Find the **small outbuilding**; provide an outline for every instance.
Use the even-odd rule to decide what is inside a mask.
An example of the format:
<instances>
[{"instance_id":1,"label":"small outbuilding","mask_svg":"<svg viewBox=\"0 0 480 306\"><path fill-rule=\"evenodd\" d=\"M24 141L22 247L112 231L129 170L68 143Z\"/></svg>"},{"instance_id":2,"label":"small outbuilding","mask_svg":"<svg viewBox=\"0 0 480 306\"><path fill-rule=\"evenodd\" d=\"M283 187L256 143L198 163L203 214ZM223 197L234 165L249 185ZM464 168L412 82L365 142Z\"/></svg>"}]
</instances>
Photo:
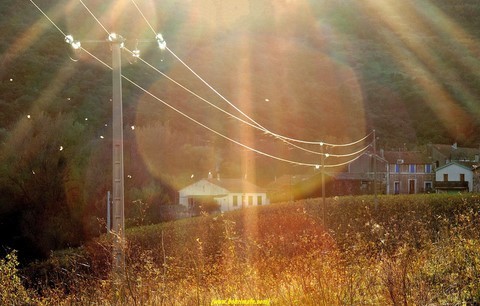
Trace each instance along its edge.
<instances>
[{"instance_id":1,"label":"small outbuilding","mask_svg":"<svg viewBox=\"0 0 480 306\"><path fill-rule=\"evenodd\" d=\"M466 192L471 192L474 186L473 181L474 176L472 167L461 163L455 162L451 162L447 164L436 169L435 178L435 189L437 193Z\"/></svg>"},{"instance_id":2,"label":"small outbuilding","mask_svg":"<svg viewBox=\"0 0 480 306\"><path fill-rule=\"evenodd\" d=\"M179 190L179 204L184 206L190 210L196 210L203 205L218 205L218 210L223 211L230 211L251 206L257 206L269 204L269 200L266 191L252 183L242 179L218 179L209 178L198 181Z\"/></svg>"}]
</instances>

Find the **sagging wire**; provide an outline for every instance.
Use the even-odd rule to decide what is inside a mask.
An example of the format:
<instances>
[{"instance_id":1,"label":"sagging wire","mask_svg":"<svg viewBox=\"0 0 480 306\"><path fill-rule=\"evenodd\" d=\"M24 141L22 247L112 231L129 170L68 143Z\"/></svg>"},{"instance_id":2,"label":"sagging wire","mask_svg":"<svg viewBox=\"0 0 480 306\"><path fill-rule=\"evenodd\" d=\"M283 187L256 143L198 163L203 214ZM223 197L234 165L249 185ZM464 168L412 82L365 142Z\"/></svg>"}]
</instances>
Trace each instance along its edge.
<instances>
[{"instance_id":1,"label":"sagging wire","mask_svg":"<svg viewBox=\"0 0 480 306\"><path fill-rule=\"evenodd\" d=\"M310 144L317 145L321 143L327 146L332 147L345 147L354 145L360 143L371 135L372 135L372 131L367 135L359 140L348 143L341 144L337 144L329 143L321 141L309 141L293 138L273 132L269 130L256 121L230 101L219 92L198 74L188 65L169 48L165 44L165 49L171 53L179 62L193 74L203 83L217 95L228 104L249 120L256 126L266 133L271 135L279 139L301 143L306 144ZM134 5L144 20L150 28L155 35L158 35L154 28L147 19L140 8L135 1L136 0L131 0ZM311 151L310 153L317 152L315 151Z\"/></svg>"},{"instance_id":2,"label":"sagging wire","mask_svg":"<svg viewBox=\"0 0 480 306\"><path fill-rule=\"evenodd\" d=\"M137 56L138 59L146 65L184 90L188 92L197 98L213 107L218 110L224 113L228 116L237 120L253 128L261 130L259 127L241 118L236 116L211 102L200 96L196 93L180 83L173 79L151 64L149 63L139 56ZM285 140L279 139L291 146L304 151L310 153L318 155L323 155L323 153L305 148L289 142ZM368 145L358 151L348 154L332 154L329 156L336 157L347 157L352 156L366 150L369 146ZM131 51L126 48L122 48L127 52L129 52L132 56L136 57L135 51Z\"/></svg>"},{"instance_id":3,"label":"sagging wire","mask_svg":"<svg viewBox=\"0 0 480 306\"><path fill-rule=\"evenodd\" d=\"M295 161L276 156L262 151L249 146L231 138L202 123L190 116L172 106L149 91L136 83L124 75L121 77L142 91L174 111L215 134L244 148L261 155L274 159L296 165L314 167L322 167L318 164ZM43 12L33 0L29 0L57 29L65 38L65 41L75 48L83 51L109 69L112 70L112 67L81 46L79 42L74 40L71 35L67 35L56 25L54 21L49 18L47 14ZM325 168L329 168L336 167L347 164L359 158L360 156L343 163L337 164L324 165ZM115 39L116 37L114 33L109 34L109 39ZM96 17L95 20L100 23ZM86 5L80 0L84 6Z\"/></svg>"}]
</instances>

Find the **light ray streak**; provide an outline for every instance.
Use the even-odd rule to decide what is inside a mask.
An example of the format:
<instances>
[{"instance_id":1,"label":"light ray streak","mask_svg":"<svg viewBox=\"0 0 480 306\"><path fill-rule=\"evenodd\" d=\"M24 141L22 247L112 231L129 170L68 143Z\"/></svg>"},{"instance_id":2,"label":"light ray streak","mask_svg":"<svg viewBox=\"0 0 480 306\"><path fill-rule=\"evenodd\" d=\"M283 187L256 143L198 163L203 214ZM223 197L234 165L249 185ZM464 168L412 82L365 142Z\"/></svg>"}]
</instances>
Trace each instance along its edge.
<instances>
[{"instance_id":1,"label":"light ray streak","mask_svg":"<svg viewBox=\"0 0 480 306\"><path fill-rule=\"evenodd\" d=\"M146 65L172 82L197 98L208 104L216 109L237 120L251 127L259 130L264 131L264 130L257 126L229 112L209 101L170 77L154 66L146 61L141 57L139 55L138 59ZM318 155L326 155L323 153L305 148L290 142L282 138L276 138L291 146L306 152ZM366 146L359 150L352 153L346 154L330 154L331 157L347 157L355 155L360 153L366 150L370 145L366 145ZM363 138L352 144L360 143L370 136L372 134L369 134ZM122 48L133 56L134 53L130 50L126 48ZM344 145L336 145L340 147Z\"/></svg>"},{"instance_id":2,"label":"light ray streak","mask_svg":"<svg viewBox=\"0 0 480 306\"><path fill-rule=\"evenodd\" d=\"M262 151L249 146L227 136L204 124L183 112L177 109L136 83L124 75L121 77L154 99L160 102L169 108L174 111L200 126L221 137L246 149L269 158L288 163L301 166L315 167L319 167L319 164L310 163L295 161L279 157ZM85 52L104 66L111 70L113 69L112 67L90 52L83 47L80 49ZM324 165L325 168L330 168L345 165L359 158L361 156L357 156L357 157L343 163L336 164ZM47 18L57 29L61 34L65 36L65 33L49 18ZM43 16L49 17L31 0L30 0L35 6L38 9L45 15Z\"/></svg>"},{"instance_id":3,"label":"light ray streak","mask_svg":"<svg viewBox=\"0 0 480 306\"><path fill-rule=\"evenodd\" d=\"M210 102L205 99L201 98L201 97L177 82L172 79L168 77L162 72L142 59L141 60L150 67L182 88L186 90L190 93L199 98L203 101L229 115L235 118L239 118L227 112ZM108 30L107 30L95 15L85 4L82 0L79 0L82 4L97 22L105 31L108 35L109 34ZM302 147L290 143L284 139L277 137L283 141L295 147L303 150L308 152L320 155L324 155L324 153L306 149ZM134 3L135 5L140 12L143 17L153 31L154 31L153 27L148 22L138 6ZM133 55L133 51L128 50L127 51ZM337 157L344 157L339 155L334 156ZM253 127L256 125L248 124ZM266 131L264 129L260 128L262 131ZM242 120L243 123L247 121ZM345 156L350 156L349 154Z\"/></svg>"},{"instance_id":4,"label":"light ray streak","mask_svg":"<svg viewBox=\"0 0 480 306\"><path fill-rule=\"evenodd\" d=\"M61 34L65 37L67 35L52 21L54 20L50 19L48 15L32 0L29 1L44 15L44 16Z\"/></svg>"},{"instance_id":5,"label":"light ray streak","mask_svg":"<svg viewBox=\"0 0 480 306\"><path fill-rule=\"evenodd\" d=\"M403 58L400 63L407 71L416 76L417 83L422 88L424 100L439 119L442 121L449 131L458 131L459 126L461 132L467 131L471 125L471 118L466 111L459 106L452 95L444 88L442 78L445 80L445 75L449 75L449 69L441 58L417 35L413 35L409 20L415 21L420 20L426 29L432 24L424 20L426 16L419 16L416 10L411 6L414 4L407 2L399 2L385 1L380 4L377 1L369 0L365 2L368 6L368 11L380 19L383 24L393 32L397 34L395 38L390 35L392 33L384 33L383 36L386 41L390 42L391 52L399 58ZM439 9L436 13L440 14ZM478 112L478 107L475 112Z\"/></svg>"},{"instance_id":6,"label":"light ray streak","mask_svg":"<svg viewBox=\"0 0 480 306\"><path fill-rule=\"evenodd\" d=\"M350 143L341 144L337 144L329 143L322 141L308 141L285 136L273 132L269 130L256 121L244 112L228 99L225 97L191 68L166 45L166 50L170 52L177 60L211 90L218 96L241 114L259 128L266 133L271 135L279 139L301 143L306 144L312 144L317 145L321 143L328 146L333 147L342 147L351 146L356 144L362 141L372 134L372 132L361 139ZM151 25L139 7L134 0L131 0L145 21L150 27L152 31L155 35L157 34L155 30Z\"/></svg>"},{"instance_id":7,"label":"light ray streak","mask_svg":"<svg viewBox=\"0 0 480 306\"><path fill-rule=\"evenodd\" d=\"M104 30L107 34L108 36L110 33L106 28L99 20L95 15L82 0L79 0L80 2L90 14L96 21Z\"/></svg>"},{"instance_id":8,"label":"light ray streak","mask_svg":"<svg viewBox=\"0 0 480 306\"><path fill-rule=\"evenodd\" d=\"M174 111L202 127L219 136L240 146L251 151L270 158L285 162L292 164L303 166L308 166L312 167L317 166L317 164L301 162L291 160L272 155L249 146L244 144L225 135L211 128L197 120L185 113L172 106L163 100L159 98L149 91L122 74L122 78L124 79L154 99L158 101ZM112 70L112 67L82 47L82 50L106 67Z\"/></svg>"},{"instance_id":9,"label":"light ray streak","mask_svg":"<svg viewBox=\"0 0 480 306\"><path fill-rule=\"evenodd\" d=\"M134 0L131 0L134 5L137 9L139 13L140 13L144 20L150 28L151 29L153 33L157 34L155 30L151 24L145 16L142 11Z\"/></svg>"}]
</instances>

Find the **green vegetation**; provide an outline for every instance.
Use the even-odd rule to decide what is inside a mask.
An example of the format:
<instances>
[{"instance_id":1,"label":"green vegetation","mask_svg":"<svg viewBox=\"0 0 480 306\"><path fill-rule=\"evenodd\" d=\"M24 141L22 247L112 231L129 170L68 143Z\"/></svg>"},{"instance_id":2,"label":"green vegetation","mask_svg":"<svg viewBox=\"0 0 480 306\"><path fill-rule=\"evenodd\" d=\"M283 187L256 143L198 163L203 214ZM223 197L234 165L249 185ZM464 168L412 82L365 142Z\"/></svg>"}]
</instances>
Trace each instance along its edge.
<instances>
[{"instance_id":1,"label":"green vegetation","mask_svg":"<svg viewBox=\"0 0 480 306\"><path fill-rule=\"evenodd\" d=\"M20 305L29 304L34 301L31 297L34 293L26 290L19 276L18 269L18 261L16 251L12 251L5 256L5 258L0 259L0 303L3 305Z\"/></svg>"},{"instance_id":2,"label":"green vegetation","mask_svg":"<svg viewBox=\"0 0 480 306\"><path fill-rule=\"evenodd\" d=\"M378 198L378 209L374 209L373 197L359 197L331 198L327 201L327 228L323 227L321 199L316 199L252 208L220 215L204 216L156 225L133 228L128 231L127 262L123 301L130 305L209 305L213 300L244 299L269 300L271 304L288 305L352 305L356 304L377 305L475 304L480 302L480 237L480 197L469 195L420 195L416 196L383 196ZM77 249L56 253L46 261L37 263L24 270L28 286L35 287L38 294L29 293L31 298L47 304L64 304L77 303L111 305L121 300L110 276L110 246L108 237L101 237Z\"/></svg>"}]
</instances>

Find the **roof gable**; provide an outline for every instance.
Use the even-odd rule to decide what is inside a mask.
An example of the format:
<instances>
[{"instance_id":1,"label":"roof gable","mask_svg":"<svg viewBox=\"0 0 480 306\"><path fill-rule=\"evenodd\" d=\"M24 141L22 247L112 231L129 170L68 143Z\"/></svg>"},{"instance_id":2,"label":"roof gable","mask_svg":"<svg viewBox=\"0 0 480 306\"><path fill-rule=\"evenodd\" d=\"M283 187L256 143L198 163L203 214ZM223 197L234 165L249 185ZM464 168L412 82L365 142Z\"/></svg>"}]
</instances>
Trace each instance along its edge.
<instances>
[{"instance_id":1,"label":"roof gable","mask_svg":"<svg viewBox=\"0 0 480 306\"><path fill-rule=\"evenodd\" d=\"M458 147L454 145L437 144L433 144L431 147L441 154L446 158L453 160L462 161L474 161L476 156L480 155L480 149L476 148Z\"/></svg>"},{"instance_id":2,"label":"roof gable","mask_svg":"<svg viewBox=\"0 0 480 306\"><path fill-rule=\"evenodd\" d=\"M211 183L221 187L227 190L231 193L263 193L266 191L265 190L252 183L242 179L207 179L207 181Z\"/></svg>"},{"instance_id":3,"label":"roof gable","mask_svg":"<svg viewBox=\"0 0 480 306\"><path fill-rule=\"evenodd\" d=\"M266 191L262 188L259 187L252 183L245 180L239 179L202 179L198 181L181 189L180 191L184 191L201 184L202 182L205 184L217 186L219 189L224 190L224 193L265 193Z\"/></svg>"},{"instance_id":4,"label":"roof gable","mask_svg":"<svg viewBox=\"0 0 480 306\"><path fill-rule=\"evenodd\" d=\"M442 170L450 167L455 166L471 171L472 171L472 168L457 162L451 162L447 164L437 168L436 171Z\"/></svg>"}]
</instances>

